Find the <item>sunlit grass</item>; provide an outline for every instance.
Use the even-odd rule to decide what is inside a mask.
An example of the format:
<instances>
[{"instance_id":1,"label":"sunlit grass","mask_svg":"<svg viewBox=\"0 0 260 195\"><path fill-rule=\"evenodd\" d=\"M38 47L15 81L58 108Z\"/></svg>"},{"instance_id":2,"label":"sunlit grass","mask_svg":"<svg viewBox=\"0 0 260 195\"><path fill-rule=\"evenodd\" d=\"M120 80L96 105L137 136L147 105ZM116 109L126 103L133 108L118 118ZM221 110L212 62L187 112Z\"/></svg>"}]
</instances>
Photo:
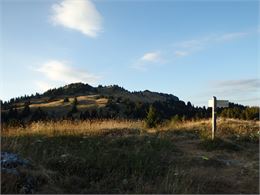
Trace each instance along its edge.
<instances>
[{"instance_id":1,"label":"sunlit grass","mask_svg":"<svg viewBox=\"0 0 260 195\"><path fill-rule=\"evenodd\" d=\"M67 135L71 135L98 134L102 132L107 130L118 129L144 129L144 122L142 121L115 120L91 120L79 121L63 120L58 121L49 121L45 122L45 121L34 122L26 126L25 128L21 127L2 127L2 136L16 136L31 135L35 135L39 134L48 136Z\"/></svg>"},{"instance_id":2,"label":"sunlit grass","mask_svg":"<svg viewBox=\"0 0 260 195\"><path fill-rule=\"evenodd\" d=\"M133 129L137 129L143 132L147 132L152 133L164 131L191 131L210 136L211 132L211 120L188 121L180 122L174 122L170 121L163 124L159 125L155 128L147 128L144 121L138 120L113 120L110 119L106 120L86 120L82 121L78 120L73 121L69 120L51 121L45 121L33 122L25 127L10 127L2 126L2 136L36 135L39 134L50 136L65 135L75 135L94 134L98 134L108 130L112 130ZM221 118L217 120L217 135L221 137L232 136L230 135L243 136L259 133L260 121L245 121L230 119L223 119Z\"/></svg>"}]
</instances>

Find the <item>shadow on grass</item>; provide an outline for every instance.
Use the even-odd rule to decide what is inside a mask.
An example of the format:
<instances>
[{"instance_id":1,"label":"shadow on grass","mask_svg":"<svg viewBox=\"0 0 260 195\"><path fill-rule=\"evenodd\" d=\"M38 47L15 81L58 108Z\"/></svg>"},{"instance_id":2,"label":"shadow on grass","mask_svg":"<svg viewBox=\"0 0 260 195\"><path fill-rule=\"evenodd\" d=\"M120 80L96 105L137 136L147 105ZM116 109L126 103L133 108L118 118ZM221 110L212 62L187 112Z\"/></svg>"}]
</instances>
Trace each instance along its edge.
<instances>
[{"instance_id":1,"label":"shadow on grass","mask_svg":"<svg viewBox=\"0 0 260 195\"><path fill-rule=\"evenodd\" d=\"M179 130L172 130L162 131L158 133L160 134L164 137L168 136L173 137L177 137L182 138L180 137L187 139L200 139L200 134L199 130L195 129L191 130L181 129L177 129Z\"/></svg>"},{"instance_id":2,"label":"shadow on grass","mask_svg":"<svg viewBox=\"0 0 260 195\"><path fill-rule=\"evenodd\" d=\"M209 139L205 139L200 142L199 147L199 148L203 149L207 151L221 150L234 151L239 151L243 149L242 147L236 144L229 141L225 141L225 140L219 138L215 138L214 140Z\"/></svg>"}]
</instances>

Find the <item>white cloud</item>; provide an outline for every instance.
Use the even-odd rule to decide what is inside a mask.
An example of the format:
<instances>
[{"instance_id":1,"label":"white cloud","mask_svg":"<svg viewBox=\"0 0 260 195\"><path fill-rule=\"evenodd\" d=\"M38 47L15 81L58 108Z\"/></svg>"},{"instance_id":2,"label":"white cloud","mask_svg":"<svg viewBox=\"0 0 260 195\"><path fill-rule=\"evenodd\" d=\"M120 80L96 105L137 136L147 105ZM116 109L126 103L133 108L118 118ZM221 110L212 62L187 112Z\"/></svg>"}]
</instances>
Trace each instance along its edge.
<instances>
[{"instance_id":1,"label":"white cloud","mask_svg":"<svg viewBox=\"0 0 260 195\"><path fill-rule=\"evenodd\" d=\"M42 65L41 67L37 69L38 72L43 73L44 76L51 81L60 82L67 84L77 82L82 82L91 84L95 84L98 79L99 81L100 77L93 74L91 74L83 70L80 70L70 67L67 62L60 61L56 60L50 60ZM43 88L47 86L43 83L40 83L37 85Z\"/></svg>"},{"instance_id":2,"label":"white cloud","mask_svg":"<svg viewBox=\"0 0 260 195\"><path fill-rule=\"evenodd\" d=\"M53 14L51 18L54 24L61 25L68 28L80 31L82 33L87 36L92 37L96 37L98 33L102 30L102 17L95 7L95 5L89 0L63 0L62 2L55 4L52 6Z\"/></svg>"},{"instance_id":3,"label":"white cloud","mask_svg":"<svg viewBox=\"0 0 260 195\"><path fill-rule=\"evenodd\" d=\"M160 52L148 52L150 53L145 53L141 58L142 61L153 62L159 62L161 59Z\"/></svg>"}]
</instances>

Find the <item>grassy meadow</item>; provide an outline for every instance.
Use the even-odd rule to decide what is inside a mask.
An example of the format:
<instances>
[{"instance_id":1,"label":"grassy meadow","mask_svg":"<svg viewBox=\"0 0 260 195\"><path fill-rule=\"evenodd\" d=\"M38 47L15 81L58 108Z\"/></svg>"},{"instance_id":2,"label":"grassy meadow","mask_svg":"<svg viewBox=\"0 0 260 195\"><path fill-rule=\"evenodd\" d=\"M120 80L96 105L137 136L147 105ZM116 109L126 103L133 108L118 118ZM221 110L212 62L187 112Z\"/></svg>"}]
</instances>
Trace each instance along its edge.
<instances>
[{"instance_id":1,"label":"grassy meadow","mask_svg":"<svg viewBox=\"0 0 260 195\"><path fill-rule=\"evenodd\" d=\"M21 173L34 179L36 188L34 193L187 193L259 193L259 121L248 121L225 119L219 118L218 122L217 139L213 141L210 139L211 131L211 120L176 122L167 122L156 128L147 128L143 121L112 120L72 121L67 120L43 122L34 122L24 127L1 126L1 150L16 153L31 162L32 168L19 168ZM1 193L19 193L19 186L23 179L1 176Z\"/></svg>"}]
</instances>

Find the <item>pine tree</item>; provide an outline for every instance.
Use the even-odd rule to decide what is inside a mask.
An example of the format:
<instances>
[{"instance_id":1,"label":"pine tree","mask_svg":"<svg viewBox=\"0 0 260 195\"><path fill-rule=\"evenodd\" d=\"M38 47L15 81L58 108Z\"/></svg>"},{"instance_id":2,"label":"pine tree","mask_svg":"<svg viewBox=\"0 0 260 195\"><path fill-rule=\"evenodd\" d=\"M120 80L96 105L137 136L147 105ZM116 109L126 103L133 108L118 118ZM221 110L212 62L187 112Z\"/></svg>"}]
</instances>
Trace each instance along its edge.
<instances>
[{"instance_id":1,"label":"pine tree","mask_svg":"<svg viewBox=\"0 0 260 195\"><path fill-rule=\"evenodd\" d=\"M85 120L86 119L84 113L82 112L80 112L80 120Z\"/></svg>"},{"instance_id":2,"label":"pine tree","mask_svg":"<svg viewBox=\"0 0 260 195\"><path fill-rule=\"evenodd\" d=\"M77 107L78 106L74 103L72 107L71 113L76 113L78 111Z\"/></svg>"},{"instance_id":3,"label":"pine tree","mask_svg":"<svg viewBox=\"0 0 260 195\"><path fill-rule=\"evenodd\" d=\"M146 120L145 120L147 127L152 128L152 127L156 127L158 120L156 115L156 111L154 107L151 105L150 104L149 110L147 114Z\"/></svg>"},{"instance_id":4,"label":"pine tree","mask_svg":"<svg viewBox=\"0 0 260 195\"><path fill-rule=\"evenodd\" d=\"M75 96L73 103L73 104L77 105L78 103L77 98Z\"/></svg>"},{"instance_id":5,"label":"pine tree","mask_svg":"<svg viewBox=\"0 0 260 195\"><path fill-rule=\"evenodd\" d=\"M31 119L33 121L35 121L46 120L48 116L49 115L45 112L39 107L33 112Z\"/></svg>"},{"instance_id":6,"label":"pine tree","mask_svg":"<svg viewBox=\"0 0 260 195\"><path fill-rule=\"evenodd\" d=\"M69 102L69 101L68 97L65 97L63 101L64 103Z\"/></svg>"},{"instance_id":7,"label":"pine tree","mask_svg":"<svg viewBox=\"0 0 260 195\"><path fill-rule=\"evenodd\" d=\"M30 113L30 108L28 103L26 103L22 111L21 116L21 117L25 117L29 116L31 112Z\"/></svg>"}]
</instances>

